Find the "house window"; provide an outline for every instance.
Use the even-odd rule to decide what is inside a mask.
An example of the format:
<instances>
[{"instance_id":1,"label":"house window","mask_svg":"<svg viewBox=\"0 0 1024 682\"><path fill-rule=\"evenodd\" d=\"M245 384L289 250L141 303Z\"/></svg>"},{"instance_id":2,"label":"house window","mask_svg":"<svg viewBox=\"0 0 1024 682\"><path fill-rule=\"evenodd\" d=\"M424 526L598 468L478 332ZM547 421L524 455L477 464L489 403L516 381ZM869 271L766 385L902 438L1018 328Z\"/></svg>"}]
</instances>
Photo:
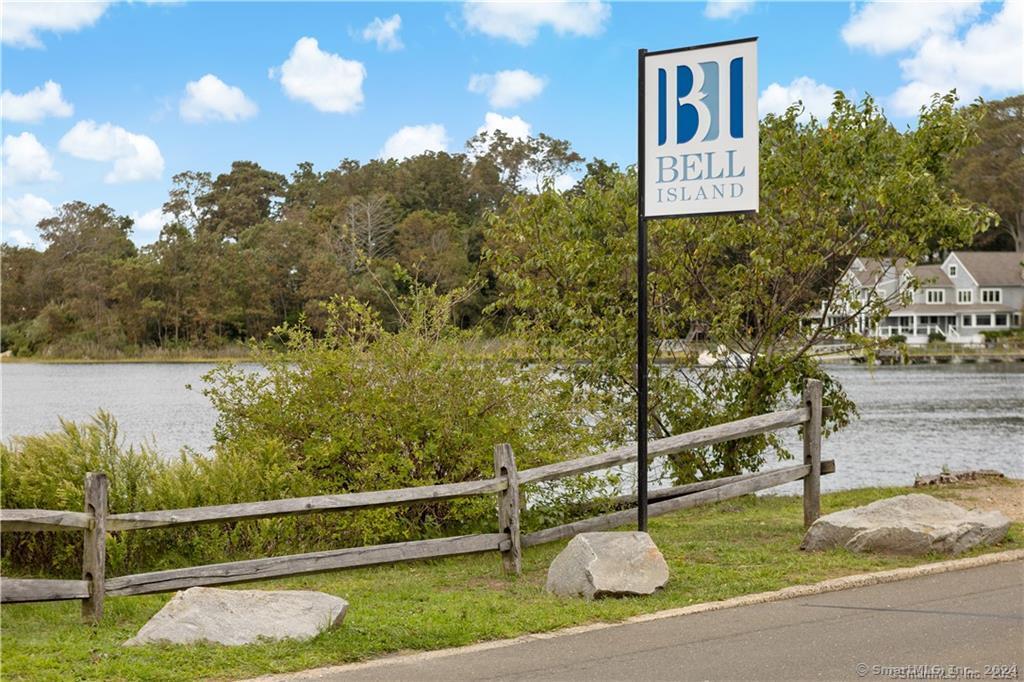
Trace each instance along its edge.
<instances>
[{"instance_id":1,"label":"house window","mask_svg":"<svg viewBox=\"0 0 1024 682\"><path fill-rule=\"evenodd\" d=\"M998 313L994 315L995 319L995 326L1003 327L1008 326L1008 315L1004 313Z\"/></svg>"},{"instance_id":2,"label":"house window","mask_svg":"<svg viewBox=\"0 0 1024 682\"><path fill-rule=\"evenodd\" d=\"M967 327L972 326L972 315L966 314L962 316L962 325L960 326Z\"/></svg>"},{"instance_id":3,"label":"house window","mask_svg":"<svg viewBox=\"0 0 1024 682\"><path fill-rule=\"evenodd\" d=\"M926 289L926 302L930 304L939 304L944 303L944 290L940 289Z\"/></svg>"},{"instance_id":4,"label":"house window","mask_svg":"<svg viewBox=\"0 0 1024 682\"><path fill-rule=\"evenodd\" d=\"M992 323L991 318L992 316L988 314L979 314L975 316L975 326L979 327L983 327L991 326Z\"/></svg>"},{"instance_id":5,"label":"house window","mask_svg":"<svg viewBox=\"0 0 1024 682\"><path fill-rule=\"evenodd\" d=\"M963 289L957 291L957 302L963 304L969 304L973 302L973 291L969 289Z\"/></svg>"},{"instance_id":6,"label":"house window","mask_svg":"<svg viewBox=\"0 0 1024 682\"><path fill-rule=\"evenodd\" d=\"M1001 289L981 289L981 303L1001 303L1002 301L1001 293L1002 293Z\"/></svg>"},{"instance_id":7,"label":"house window","mask_svg":"<svg viewBox=\"0 0 1024 682\"><path fill-rule=\"evenodd\" d=\"M949 268L948 273L950 277L956 277L957 275L957 266L954 264L950 264Z\"/></svg>"}]
</instances>

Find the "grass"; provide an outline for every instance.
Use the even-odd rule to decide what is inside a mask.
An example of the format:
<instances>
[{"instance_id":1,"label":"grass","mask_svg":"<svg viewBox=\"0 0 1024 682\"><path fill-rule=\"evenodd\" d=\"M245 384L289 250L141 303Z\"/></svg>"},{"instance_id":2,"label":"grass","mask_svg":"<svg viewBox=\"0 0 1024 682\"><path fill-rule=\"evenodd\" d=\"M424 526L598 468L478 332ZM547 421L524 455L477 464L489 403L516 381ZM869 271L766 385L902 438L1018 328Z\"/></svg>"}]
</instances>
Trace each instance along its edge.
<instances>
[{"instance_id":1,"label":"grass","mask_svg":"<svg viewBox=\"0 0 1024 682\"><path fill-rule=\"evenodd\" d=\"M459 557L269 581L244 587L263 589L311 589L341 596L351 603L344 625L307 642L277 642L238 647L154 645L122 648L122 644L168 601L169 595L108 598L103 623L95 627L80 625L78 602L2 606L0 675L6 680L63 680L67 679L148 680L231 679L361 660L399 651L436 649L590 623L619 621L634 615L851 574L925 563L939 558L858 555L842 550L806 554L798 549L802 534L802 503L799 497L749 497L652 519L649 530L670 565L671 577L665 589L650 597L586 601L554 598L543 591L547 567L565 542L527 549L521 578L504 577L497 554ZM823 514L910 491L904 488L873 488L824 495ZM1024 547L1024 526L1015 523L1002 545L975 551L971 554ZM946 491L927 491L945 497Z\"/></svg>"}]
</instances>

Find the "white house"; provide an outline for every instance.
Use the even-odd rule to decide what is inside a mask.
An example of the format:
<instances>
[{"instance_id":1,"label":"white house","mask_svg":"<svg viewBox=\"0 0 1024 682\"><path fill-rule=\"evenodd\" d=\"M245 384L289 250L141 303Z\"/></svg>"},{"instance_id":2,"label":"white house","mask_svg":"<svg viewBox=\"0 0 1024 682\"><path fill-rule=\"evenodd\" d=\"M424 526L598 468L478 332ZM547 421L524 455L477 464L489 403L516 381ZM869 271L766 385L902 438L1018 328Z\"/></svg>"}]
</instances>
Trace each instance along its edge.
<instances>
[{"instance_id":1,"label":"white house","mask_svg":"<svg viewBox=\"0 0 1024 682\"><path fill-rule=\"evenodd\" d=\"M1024 252L981 252L957 251L949 254L940 265L907 266L904 261L889 262L870 259L855 259L846 275L847 281L860 295L862 301L872 294L888 299L906 291L915 278L919 284L908 305L894 304L889 316L875 326L864 316L856 318L854 326L859 333L881 337L904 335L908 344L926 344L931 333L941 334L947 342L971 344L984 342L983 331L995 331L1021 327L1021 315L1024 308Z\"/></svg>"}]
</instances>

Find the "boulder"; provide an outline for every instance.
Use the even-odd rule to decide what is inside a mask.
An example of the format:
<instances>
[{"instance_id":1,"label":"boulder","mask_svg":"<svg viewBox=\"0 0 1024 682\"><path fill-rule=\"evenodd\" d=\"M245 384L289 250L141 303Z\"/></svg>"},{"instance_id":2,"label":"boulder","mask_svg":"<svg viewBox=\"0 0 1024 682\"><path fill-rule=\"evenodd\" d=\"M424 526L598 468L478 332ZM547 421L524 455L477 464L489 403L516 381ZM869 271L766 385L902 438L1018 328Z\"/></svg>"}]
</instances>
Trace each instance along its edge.
<instances>
[{"instance_id":1,"label":"boulder","mask_svg":"<svg viewBox=\"0 0 1024 682\"><path fill-rule=\"evenodd\" d=\"M546 587L549 592L561 596L581 596L587 599L609 596L649 595L666 584L669 574L668 567L662 555L648 534L643 532L593 532L576 535L554 560L549 568Z\"/></svg>"},{"instance_id":2,"label":"boulder","mask_svg":"<svg viewBox=\"0 0 1024 682\"><path fill-rule=\"evenodd\" d=\"M315 591L279 591L231 590L196 587L179 592L130 639L124 645L156 643L187 644L201 642L235 645L254 643L260 640L309 639L329 628L341 624L349 605L341 598Z\"/></svg>"},{"instance_id":3,"label":"boulder","mask_svg":"<svg viewBox=\"0 0 1024 682\"><path fill-rule=\"evenodd\" d=\"M999 512L968 511L954 504L923 494L910 494L877 501L865 506L840 511L818 518L806 532L801 548L808 550L820 550L843 546L851 551L914 555L936 553L953 555L961 553L979 545L999 543L1008 532L1010 520Z\"/></svg>"}]
</instances>

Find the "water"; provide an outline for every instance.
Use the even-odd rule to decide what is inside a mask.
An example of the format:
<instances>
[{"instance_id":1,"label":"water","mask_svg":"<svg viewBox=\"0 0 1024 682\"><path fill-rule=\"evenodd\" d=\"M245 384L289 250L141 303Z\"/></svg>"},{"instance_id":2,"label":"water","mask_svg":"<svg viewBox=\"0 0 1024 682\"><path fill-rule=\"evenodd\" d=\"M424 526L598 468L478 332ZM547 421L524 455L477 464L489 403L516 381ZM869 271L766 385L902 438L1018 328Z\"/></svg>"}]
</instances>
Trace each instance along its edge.
<instances>
[{"instance_id":1,"label":"water","mask_svg":"<svg viewBox=\"0 0 1024 682\"><path fill-rule=\"evenodd\" d=\"M837 473L822 478L822 490L846 489L871 485L910 485L917 474L937 474L945 467L953 471L971 469L995 469L1015 478L1024 478L1024 363L1006 364L915 365L900 367L833 366L827 369L841 383L860 410L860 419L823 441L822 459L836 459ZM789 430L785 442L799 456L801 445L795 430ZM801 483L771 489L780 493L798 493Z\"/></svg>"},{"instance_id":2,"label":"water","mask_svg":"<svg viewBox=\"0 0 1024 682\"><path fill-rule=\"evenodd\" d=\"M862 412L860 420L824 441L822 457L836 460L838 473L823 478L822 488L830 490L872 485L909 485L916 474L936 473L943 469L991 468L1024 479L1024 364L1019 364L929 365L869 369L859 366L833 366L828 369L845 387ZM186 446L201 452L210 449L216 414L202 393L202 376L213 364L20 364L2 364L2 425L0 433L5 441L12 436L41 433L59 428L58 417L84 421L102 408L114 414L128 443L150 439L163 454L171 456ZM795 430L788 431L786 442L800 452ZM772 491L798 492L798 483Z\"/></svg>"},{"instance_id":3,"label":"water","mask_svg":"<svg viewBox=\"0 0 1024 682\"><path fill-rule=\"evenodd\" d=\"M0 366L2 407L2 437L5 442L12 436L36 434L59 429L59 417L75 421L86 421L101 409L108 411L117 419L120 432L130 444L149 439L163 455L172 456L185 446L204 452L212 445L216 414L210 402L201 392L204 384L201 377L216 365L204 363L43 364L16 363Z\"/></svg>"}]
</instances>

